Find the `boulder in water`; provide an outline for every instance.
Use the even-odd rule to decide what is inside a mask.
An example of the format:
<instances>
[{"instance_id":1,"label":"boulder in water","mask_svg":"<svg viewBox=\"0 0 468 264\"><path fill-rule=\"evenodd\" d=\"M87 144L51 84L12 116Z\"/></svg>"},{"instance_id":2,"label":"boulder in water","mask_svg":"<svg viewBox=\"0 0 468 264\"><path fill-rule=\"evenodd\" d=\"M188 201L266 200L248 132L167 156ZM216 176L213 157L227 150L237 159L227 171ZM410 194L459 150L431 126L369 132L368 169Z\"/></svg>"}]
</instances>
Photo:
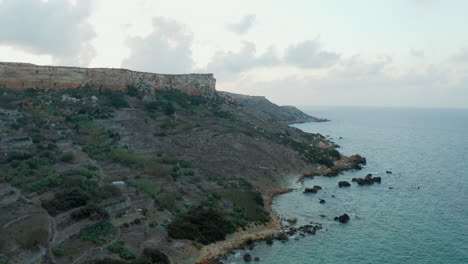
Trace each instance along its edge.
<instances>
[{"instance_id":1,"label":"boulder in water","mask_svg":"<svg viewBox=\"0 0 468 264\"><path fill-rule=\"evenodd\" d=\"M313 188L305 188L304 193L316 193L321 189L323 189L320 186L316 185L314 185Z\"/></svg>"},{"instance_id":2,"label":"boulder in water","mask_svg":"<svg viewBox=\"0 0 468 264\"><path fill-rule=\"evenodd\" d=\"M350 187L351 185L349 182L345 181L340 181L338 184L339 188L344 187Z\"/></svg>"},{"instance_id":3,"label":"boulder in water","mask_svg":"<svg viewBox=\"0 0 468 264\"><path fill-rule=\"evenodd\" d=\"M350 217L346 214L344 214L338 217L338 221L341 223L345 223L349 221L350 219Z\"/></svg>"},{"instance_id":4,"label":"boulder in water","mask_svg":"<svg viewBox=\"0 0 468 264\"><path fill-rule=\"evenodd\" d=\"M251 255L246 253L247 254L244 254L243 258L245 262L250 262L252 259Z\"/></svg>"}]
</instances>

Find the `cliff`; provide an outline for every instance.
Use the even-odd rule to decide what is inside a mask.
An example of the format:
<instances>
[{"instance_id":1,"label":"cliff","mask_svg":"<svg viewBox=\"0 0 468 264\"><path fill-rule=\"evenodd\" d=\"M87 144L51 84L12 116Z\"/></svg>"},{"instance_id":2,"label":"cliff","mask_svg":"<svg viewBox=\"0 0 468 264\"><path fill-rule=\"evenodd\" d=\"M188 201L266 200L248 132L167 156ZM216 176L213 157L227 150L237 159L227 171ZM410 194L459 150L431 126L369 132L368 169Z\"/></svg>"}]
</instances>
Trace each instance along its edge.
<instances>
[{"instance_id":1,"label":"cliff","mask_svg":"<svg viewBox=\"0 0 468 264\"><path fill-rule=\"evenodd\" d=\"M155 90L166 90L173 89L180 90L190 95L202 95L210 97L216 95L215 85L216 81L212 74L159 74L133 71L125 69L103 68L88 68L70 67L42 66L26 63L18 63L0 62L0 88L15 90L24 90L30 88L43 90L48 89L67 89L76 88L87 85L102 89L107 89L123 91L129 86L143 85L151 88Z\"/></svg>"},{"instance_id":2,"label":"cliff","mask_svg":"<svg viewBox=\"0 0 468 264\"><path fill-rule=\"evenodd\" d=\"M252 96L232 93L226 92L219 92L222 96L226 97L235 102L253 110L265 114L269 118L274 121L279 122L290 124L294 123L315 122L323 122L329 120L311 116L306 114L300 110L293 106L279 106L269 101L266 97L262 96Z\"/></svg>"}]
</instances>

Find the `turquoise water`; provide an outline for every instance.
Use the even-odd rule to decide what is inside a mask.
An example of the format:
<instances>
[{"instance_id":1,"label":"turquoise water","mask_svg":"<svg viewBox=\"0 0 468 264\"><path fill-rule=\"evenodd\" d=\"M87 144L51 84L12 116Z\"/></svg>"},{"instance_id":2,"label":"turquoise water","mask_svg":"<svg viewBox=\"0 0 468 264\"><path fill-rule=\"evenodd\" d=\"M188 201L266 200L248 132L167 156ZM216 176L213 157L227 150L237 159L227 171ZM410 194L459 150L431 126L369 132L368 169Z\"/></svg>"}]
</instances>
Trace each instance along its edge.
<instances>
[{"instance_id":1,"label":"turquoise water","mask_svg":"<svg viewBox=\"0 0 468 264\"><path fill-rule=\"evenodd\" d=\"M238 251L236 255L229 256L225 263L243 263L242 254L246 252L261 259L261 263L387 263L468 263L468 110L428 109L410 109L329 107L325 108L303 108L305 112L333 120L325 123L307 123L294 126L308 132L316 132L329 136L341 147L340 151L345 154L359 153L367 158L368 164L363 170L347 172L337 177L318 177L304 181L305 186L321 185L323 189L318 194L303 194L301 190L279 196L274 203L274 210L283 217L298 217L298 225L313 222L323 223L324 228L314 235L283 243L277 241L271 246L261 243L253 250ZM369 186L357 186L354 182L350 188L338 188L337 182L355 177L363 177L368 173L382 177L382 183ZM331 219L345 212L352 218L348 224L339 224ZM320 204L318 198L327 200L325 204ZM391 170L394 174L386 174L385 170Z\"/></svg>"}]
</instances>

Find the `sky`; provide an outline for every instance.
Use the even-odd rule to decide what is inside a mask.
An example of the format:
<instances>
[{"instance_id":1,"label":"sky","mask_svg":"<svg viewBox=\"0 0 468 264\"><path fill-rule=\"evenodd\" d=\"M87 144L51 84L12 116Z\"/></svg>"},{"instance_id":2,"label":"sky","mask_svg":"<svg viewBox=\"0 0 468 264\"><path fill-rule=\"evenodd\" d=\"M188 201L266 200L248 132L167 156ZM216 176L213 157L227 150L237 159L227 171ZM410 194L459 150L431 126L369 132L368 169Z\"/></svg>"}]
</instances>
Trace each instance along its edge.
<instances>
[{"instance_id":1,"label":"sky","mask_svg":"<svg viewBox=\"0 0 468 264\"><path fill-rule=\"evenodd\" d=\"M161 73L214 73L218 90L253 95L264 95L273 102L284 105L335 105L360 106L468 108L468 0L355 0L351 1L335 0L230 0L173 0L169 1L147 0L0 0L0 61L28 62L43 65L124 68L133 70Z\"/></svg>"}]
</instances>

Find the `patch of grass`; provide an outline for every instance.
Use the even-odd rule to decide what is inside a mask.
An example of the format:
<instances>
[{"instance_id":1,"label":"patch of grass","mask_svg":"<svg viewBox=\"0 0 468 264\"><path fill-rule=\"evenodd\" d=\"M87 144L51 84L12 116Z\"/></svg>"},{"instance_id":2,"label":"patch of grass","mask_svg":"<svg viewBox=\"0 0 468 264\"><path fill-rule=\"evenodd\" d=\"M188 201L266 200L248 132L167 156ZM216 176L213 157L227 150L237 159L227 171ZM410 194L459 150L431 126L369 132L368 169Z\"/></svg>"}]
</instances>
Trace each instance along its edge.
<instances>
[{"instance_id":1,"label":"patch of grass","mask_svg":"<svg viewBox=\"0 0 468 264\"><path fill-rule=\"evenodd\" d=\"M150 181L137 179L133 179L131 180L127 180L126 183L130 186L134 187L135 188L139 191L144 193L154 199L156 199L161 192L162 191L160 187Z\"/></svg>"},{"instance_id":2,"label":"patch of grass","mask_svg":"<svg viewBox=\"0 0 468 264\"><path fill-rule=\"evenodd\" d=\"M100 178L101 176L101 175L97 167L89 165L81 165L74 170L73 173L79 175L84 176L89 179L94 178Z\"/></svg>"},{"instance_id":3,"label":"patch of grass","mask_svg":"<svg viewBox=\"0 0 468 264\"><path fill-rule=\"evenodd\" d=\"M121 164L125 166L134 167L140 167L144 165L147 160L147 159L136 154L126 149L122 148L112 148L108 154L108 159L109 159L114 162Z\"/></svg>"},{"instance_id":4,"label":"patch of grass","mask_svg":"<svg viewBox=\"0 0 468 264\"><path fill-rule=\"evenodd\" d=\"M116 227L112 225L112 223L107 220L104 220L94 225L86 227L81 233L80 236L81 239L86 241L90 241L94 243L98 243L102 242L101 238L112 234L116 232Z\"/></svg>"}]
</instances>

